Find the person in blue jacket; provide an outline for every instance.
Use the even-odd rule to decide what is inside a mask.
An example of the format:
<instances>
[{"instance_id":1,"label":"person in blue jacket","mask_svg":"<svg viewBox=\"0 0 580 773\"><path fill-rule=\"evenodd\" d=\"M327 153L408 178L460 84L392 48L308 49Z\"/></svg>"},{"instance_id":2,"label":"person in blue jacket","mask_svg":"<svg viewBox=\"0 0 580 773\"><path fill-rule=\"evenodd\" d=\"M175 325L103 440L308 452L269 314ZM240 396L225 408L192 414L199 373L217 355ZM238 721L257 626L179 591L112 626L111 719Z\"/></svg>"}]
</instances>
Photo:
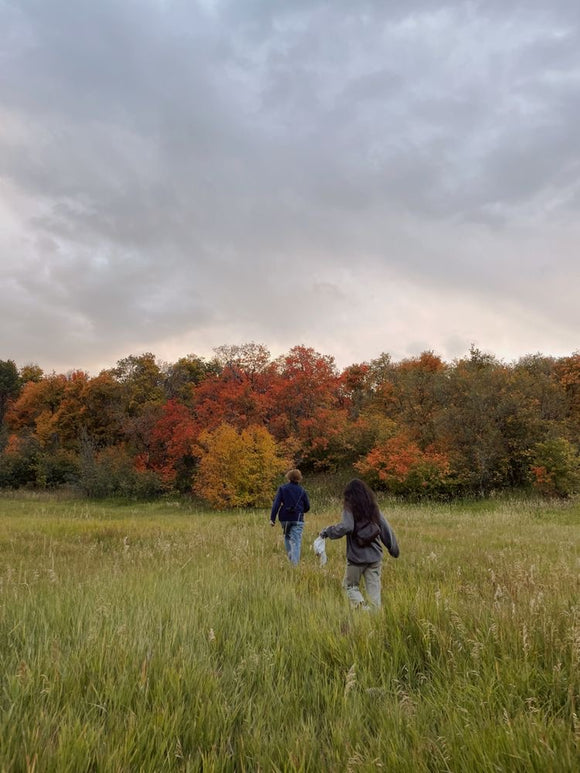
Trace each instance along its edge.
<instances>
[{"instance_id":1,"label":"person in blue jacket","mask_svg":"<svg viewBox=\"0 0 580 773\"><path fill-rule=\"evenodd\" d=\"M381 572L384 546L393 558L399 557L399 546L392 528L380 510L374 492L360 479L352 479L344 489L342 519L338 524L326 527L320 533L321 538L339 539L346 536L346 570L343 584L352 606L364 609L379 608L381 604ZM366 591L371 607L367 606L360 589L360 582L363 577Z\"/></svg>"},{"instance_id":2,"label":"person in blue jacket","mask_svg":"<svg viewBox=\"0 0 580 773\"><path fill-rule=\"evenodd\" d=\"M301 485L302 475L299 469L292 469L286 473L286 483L278 488L272 507L270 517L271 526L274 526L278 517L284 535L285 547L289 560L294 565L298 565L300 558L302 537L304 525L304 514L310 510L310 504L307 492Z\"/></svg>"}]
</instances>

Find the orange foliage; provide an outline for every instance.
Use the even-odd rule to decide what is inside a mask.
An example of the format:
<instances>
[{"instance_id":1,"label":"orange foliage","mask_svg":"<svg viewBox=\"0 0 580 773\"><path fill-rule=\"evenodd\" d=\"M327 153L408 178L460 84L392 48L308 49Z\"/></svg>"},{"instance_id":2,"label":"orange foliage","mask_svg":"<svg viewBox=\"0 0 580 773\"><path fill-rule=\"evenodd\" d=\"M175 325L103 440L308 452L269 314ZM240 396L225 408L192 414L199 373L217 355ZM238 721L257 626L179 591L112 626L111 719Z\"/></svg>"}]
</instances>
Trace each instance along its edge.
<instances>
[{"instance_id":1,"label":"orange foliage","mask_svg":"<svg viewBox=\"0 0 580 773\"><path fill-rule=\"evenodd\" d=\"M301 345L272 362L265 346L246 344L215 348L216 356L209 364L192 355L162 369L152 353L128 357L93 379L81 371L45 376L36 365L22 368L15 388L2 404L4 438L11 433L3 454L33 453L47 457L63 451L76 456L89 446L98 452L117 446L139 470L154 471L167 487L186 492L199 471L198 490L221 507L269 499L261 470L279 469L282 450L307 471L352 466L377 485L398 493L471 491L484 494L496 488L530 486L562 496L580 487L577 457L580 426L580 351L558 360L537 355L510 366L472 347L468 356L447 365L431 350L394 364L388 353L338 372L333 358Z\"/></svg>"},{"instance_id":2,"label":"orange foliage","mask_svg":"<svg viewBox=\"0 0 580 773\"><path fill-rule=\"evenodd\" d=\"M430 493L444 482L450 473L450 465L446 454L430 449L424 451L404 433L400 433L379 443L360 461L354 466L358 471L372 480L374 484L384 487L396 493Z\"/></svg>"},{"instance_id":3,"label":"orange foliage","mask_svg":"<svg viewBox=\"0 0 580 773\"><path fill-rule=\"evenodd\" d=\"M22 442L22 438L18 434L14 433L9 435L4 451L5 454L15 455L21 453Z\"/></svg>"},{"instance_id":4,"label":"orange foliage","mask_svg":"<svg viewBox=\"0 0 580 773\"><path fill-rule=\"evenodd\" d=\"M440 357L431 351L424 351L419 356L403 360L398 364L397 369L400 371L419 371L427 373L436 373L444 370L445 366Z\"/></svg>"},{"instance_id":5,"label":"orange foliage","mask_svg":"<svg viewBox=\"0 0 580 773\"><path fill-rule=\"evenodd\" d=\"M10 429L17 431L27 428L34 428L37 418L45 411L52 415L56 413L64 396L67 382L66 376L53 374L38 381L29 381L23 386L19 396L8 407L5 418L5 422Z\"/></svg>"},{"instance_id":6,"label":"orange foliage","mask_svg":"<svg viewBox=\"0 0 580 773\"><path fill-rule=\"evenodd\" d=\"M533 476L533 484L539 491L551 491L553 488L553 481L554 477L553 473L549 473L545 466L536 466L532 465L530 469Z\"/></svg>"},{"instance_id":7,"label":"orange foliage","mask_svg":"<svg viewBox=\"0 0 580 773\"><path fill-rule=\"evenodd\" d=\"M568 411L571 419L580 425L580 352L576 352L569 357L560 359L556 366L556 374L560 384L563 388L567 397L568 407Z\"/></svg>"}]
</instances>

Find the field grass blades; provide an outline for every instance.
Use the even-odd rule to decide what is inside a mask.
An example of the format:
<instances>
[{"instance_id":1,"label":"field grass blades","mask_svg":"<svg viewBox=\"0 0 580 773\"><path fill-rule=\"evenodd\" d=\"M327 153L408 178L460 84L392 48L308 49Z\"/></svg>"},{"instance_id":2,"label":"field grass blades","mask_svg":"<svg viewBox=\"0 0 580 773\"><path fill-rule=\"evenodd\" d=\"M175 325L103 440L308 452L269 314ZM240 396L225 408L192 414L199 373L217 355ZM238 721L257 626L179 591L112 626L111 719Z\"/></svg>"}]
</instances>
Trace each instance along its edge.
<instances>
[{"instance_id":1,"label":"field grass blades","mask_svg":"<svg viewBox=\"0 0 580 773\"><path fill-rule=\"evenodd\" d=\"M293 570L285 558L280 531L269 527L267 512L202 513L178 504L106 505L29 496L0 498L0 638L1 771L406 771L577 771L580 748L580 609L579 576L580 510L577 504L552 506L514 500L488 503L486 507L459 505L386 506L385 510L400 540L401 558L384 560L382 611L373 615L350 612L341 583L344 570L344 542L328 543L328 564L322 569L310 546L319 529L340 517L329 501L307 520L301 565Z\"/></svg>"}]
</instances>

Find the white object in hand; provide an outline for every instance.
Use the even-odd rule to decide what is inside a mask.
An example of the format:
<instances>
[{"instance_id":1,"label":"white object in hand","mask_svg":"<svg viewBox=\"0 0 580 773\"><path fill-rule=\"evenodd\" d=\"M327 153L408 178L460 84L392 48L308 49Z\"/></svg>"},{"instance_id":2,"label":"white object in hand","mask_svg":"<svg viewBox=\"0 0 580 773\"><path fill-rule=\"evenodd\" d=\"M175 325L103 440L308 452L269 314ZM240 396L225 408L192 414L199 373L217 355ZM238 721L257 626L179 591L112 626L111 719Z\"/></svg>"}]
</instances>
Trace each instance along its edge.
<instances>
[{"instance_id":1,"label":"white object in hand","mask_svg":"<svg viewBox=\"0 0 580 773\"><path fill-rule=\"evenodd\" d=\"M325 547L325 539L319 536L314 540L313 549L316 555L320 556L320 565L323 566L327 563L327 557Z\"/></svg>"}]
</instances>

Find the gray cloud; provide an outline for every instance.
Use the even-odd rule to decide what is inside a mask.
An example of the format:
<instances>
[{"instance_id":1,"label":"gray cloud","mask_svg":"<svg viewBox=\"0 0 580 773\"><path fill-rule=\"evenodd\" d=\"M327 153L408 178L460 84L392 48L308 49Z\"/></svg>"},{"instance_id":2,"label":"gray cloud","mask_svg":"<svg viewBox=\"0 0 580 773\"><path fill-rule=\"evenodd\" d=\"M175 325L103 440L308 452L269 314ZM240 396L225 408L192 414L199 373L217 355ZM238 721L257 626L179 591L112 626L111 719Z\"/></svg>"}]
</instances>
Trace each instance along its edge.
<instances>
[{"instance_id":1,"label":"gray cloud","mask_svg":"<svg viewBox=\"0 0 580 773\"><path fill-rule=\"evenodd\" d=\"M0 52L0 302L11 325L0 336L1 356L57 368L96 367L141 347L168 358L238 340L257 339L279 349L304 341L346 360L370 358L385 349L403 357L425 345L451 357L475 339L500 355L511 356L545 347L551 354L575 349L579 315L569 289L579 278L576 225L580 185L579 10L576 2L376 2L163 2L80 2L22 0L0 4L0 25L7 31ZM400 320L390 316L395 292Z\"/></svg>"}]
</instances>

